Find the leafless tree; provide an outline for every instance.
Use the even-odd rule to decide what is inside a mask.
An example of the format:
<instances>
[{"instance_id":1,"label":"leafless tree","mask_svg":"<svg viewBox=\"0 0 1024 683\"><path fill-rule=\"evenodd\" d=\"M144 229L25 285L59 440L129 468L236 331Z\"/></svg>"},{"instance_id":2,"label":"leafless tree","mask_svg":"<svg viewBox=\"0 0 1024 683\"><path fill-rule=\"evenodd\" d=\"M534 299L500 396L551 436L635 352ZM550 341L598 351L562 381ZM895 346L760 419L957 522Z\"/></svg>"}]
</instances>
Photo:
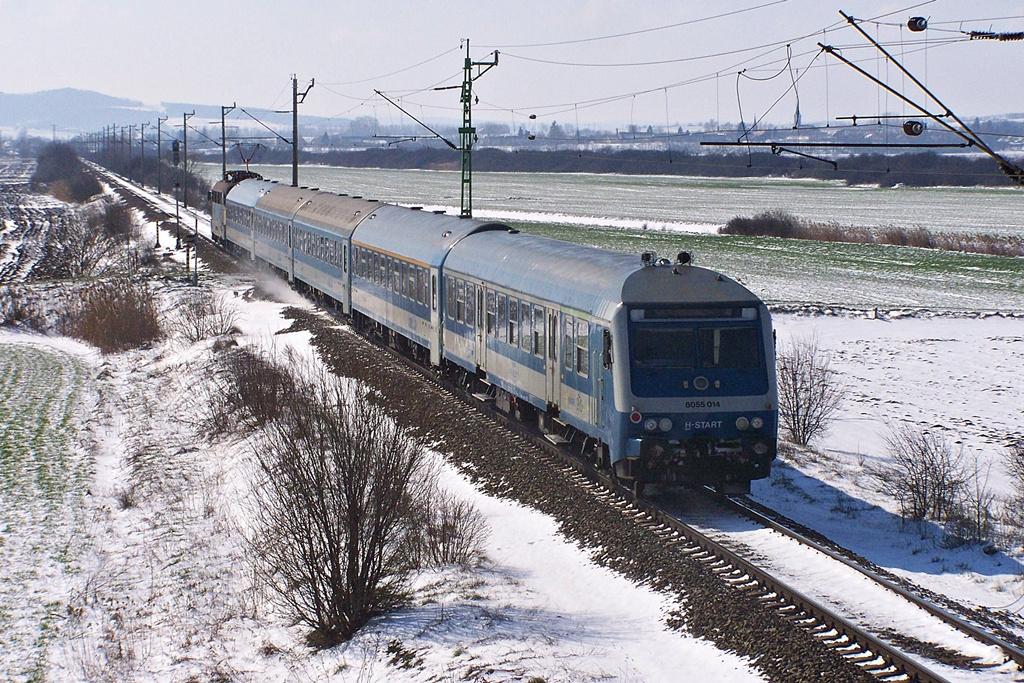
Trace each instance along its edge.
<instances>
[{"instance_id":1,"label":"leafless tree","mask_svg":"<svg viewBox=\"0 0 1024 683\"><path fill-rule=\"evenodd\" d=\"M779 397L779 415L781 424L796 444L806 446L817 436L824 432L837 411L845 395L845 388L836 371L831 368L831 355L819 347L816 338L794 340L790 346L781 350L778 355L777 370Z\"/></svg>"},{"instance_id":2,"label":"leafless tree","mask_svg":"<svg viewBox=\"0 0 1024 683\"><path fill-rule=\"evenodd\" d=\"M931 520L942 521L957 514L968 492L969 478L964 465L962 450L955 450L949 440L938 434L917 429L907 422L890 427L886 440L890 460L887 464L869 471L881 491L897 501L903 518L915 521Z\"/></svg>"},{"instance_id":3,"label":"leafless tree","mask_svg":"<svg viewBox=\"0 0 1024 683\"><path fill-rule=\"evenodd\" d=\"M258 532L254 545L262 571L277 600L296 621L311 627L309 642L316 646L329 646L348 639L373 616L385 613L404 602L408 572L415 567L418 510L429 487L425 485L426 451L389 419L385 411L347 383L323 372L305 378L282 416L270 424L264 444L255 453L261 475L256 489Z\"/></svg>"}]
</instances>

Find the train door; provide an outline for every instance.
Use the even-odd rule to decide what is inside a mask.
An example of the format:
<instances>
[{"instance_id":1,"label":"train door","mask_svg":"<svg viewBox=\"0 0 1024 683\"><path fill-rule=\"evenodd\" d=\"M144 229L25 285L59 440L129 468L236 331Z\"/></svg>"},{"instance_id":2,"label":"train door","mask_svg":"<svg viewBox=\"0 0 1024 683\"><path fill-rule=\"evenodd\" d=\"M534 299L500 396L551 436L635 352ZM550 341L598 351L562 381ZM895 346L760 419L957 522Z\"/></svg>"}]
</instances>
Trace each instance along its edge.
<instances>
[{"instance_id":1,"label":"train door","mask_svg":"<svg viewBox=\"0 0 1024 683\"><path fill-rule=\"evenodd\" d=\"M549 405L559 406L561 402L561 365L559 361L559 316L557 311L551 309L548 313L547 326L547 359L545 364L546 370L546 398Z\"/></svg>"},{"instance_id":2,"label":"train door","mask_svg":"<svg viewBox=\"0 0 1024 683\"><path fill-rule=\"evenodd\" d=\"M442 355L443 329L439 304L440 296L439 285L440 287L439 269L431 267L429 288L431 332L429 337L431 341L430 357L432 365L440 365Z\"/></svg>"},{"instance_id":3,"label":"train door","mask_svg":"<svg viewBox=\"0 0 1024 683\"><path fill-rule=\"evenodd\" d=\"M476 289L477 297L475 336L475 362L478 368L487 368L486 359L487 341L486 326L487 309L485 309L485 289L482 284Z\"/></svg>"}]
</instances>

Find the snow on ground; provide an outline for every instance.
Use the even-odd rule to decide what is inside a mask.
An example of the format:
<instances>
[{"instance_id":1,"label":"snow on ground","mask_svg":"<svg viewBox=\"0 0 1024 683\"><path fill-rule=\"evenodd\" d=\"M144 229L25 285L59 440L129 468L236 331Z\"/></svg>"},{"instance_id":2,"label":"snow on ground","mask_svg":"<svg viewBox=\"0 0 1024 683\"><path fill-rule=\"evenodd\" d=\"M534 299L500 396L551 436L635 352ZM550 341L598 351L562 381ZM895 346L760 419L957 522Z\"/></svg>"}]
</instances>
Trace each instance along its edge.
<instances>
[{"instance_id":1,"label":"snow on ground","mask_svg":"<svg viewBox=\"0 0 1024 683\"><path fill-rule=\"evenodd\" d=\"M973 463L975 456L984 472L990 472L989 486L1002 499L1013 492L1002 463L1007 438L1024 434L1021 419L1024 408L1024 320L993 317L981 319L924 318L880 319L780 315L775 317L780 348L793 339L817 338L820 346L833 352L832 367L839 371L849 393L829 433L812 444L816 451L796 452L777 461L771 479L753 483L753 498L809 526L885 568L933 591L992 610L1024 615L1024 548L1007 538L1000 551L989 556L977 544L947 549L943 543L943 529L935 523L903 523L896 505L881 495L865 468L885 463L887 455L884 440L890 426L902 420L921 430L939 430Z\"/></svg>"},{"instance_id":2,"label":"snow on ground","mask_svg":"<svg viewBox=\"0 0 1024 683\"><path fill-rule=\"evenodd\" d=\"M93 472L88 493L66 502L66 514L80 519L73 563L38 580L46 591L45 610L39 613L37 592L14 591L4 594L5 607L36 614L24 640L10 643L2 678L31 680L22 664L26 655L35 655L46 680L431 681L463 680L494 681L673 681L683 669L700 680L760 681L744 660L665 627L665 598L590 562L587 553L559 537L551 519L520 506L481 495L453 471L445 469L448 486L475 503L490 522L485 559L480 566L427 573L417 578L412 606L373 622L348 645L314 653L302 644L303 630L286 623L254 581L246 558L244 497L232 494L245 488L249 443L206 436L201 403L213 353L210 341L191 346L175 338L150 349L101 358L77 344L25 335L4 334L0 350L20 349L28 344L55 343L75 351L53 351L84 370L98 397L95 410L80 413L70 424L83 448L89 445ZM290 324L280 316L283 305L233 296L244 289L236 279L221 294L238 308L243 341L311 354L307 333L275 334ZM23 527L4 531L30 545L47 541L45 532ZM41 644L35 634L44 630L53 634Z\"/></svg>"},{"instance_id":3,"label":"snow on ground","mask_svg":"<svg viewBox=\"0 0 1024 683\"><path fill-rule=\"evenodd\" d=\"M201 418L203 387L209 379L210 342L189 345L175 338L148 350L103 357L78 343L6 332L0 339L0 360L7 369L54 361L70 382L29 381L23 394L59 413L70 453L92 468L92 478L52 508L39 495L4 499L0 573L0 677L21 681L46 668L48 680L430 681L471 680L621 681L758 680L746 662L665 627L664 598L590 562L587 554L558 536L552 521L527 508L482 495L449 469L446 485L472 501L488 518L487 558L480 567L432 572L418 577L411 607L373 622L349 644L313 653L302 644L302 630L285 622L254 583L246 558L243 499L249 444L206 434ZM1024 320L927 318L879 319L778 315L779 342L812 335L835 353L834 360L850 391L832 431L811 450L778 461L772 479L754 484L754 497L890 569L936 591L997 609L1024 611L1024 567L1020 547L985 556L978 547L943 549L938 527L902 525L892 504L876 493L863 468L884 460L884 428L895 418L946 431L982 462L993 462L991 486L1004 496L1010 489L998 462L1005 437L1021 433ZM244 298L251 282L239 277L220 280L219 292L237 308L244 342L311 353L307 333L276 334L287 327L281 304ZM71 554L53 556L54 539ZM0 411L0 425L9 425L12 412Z\"/></svg>"}]
</instances>

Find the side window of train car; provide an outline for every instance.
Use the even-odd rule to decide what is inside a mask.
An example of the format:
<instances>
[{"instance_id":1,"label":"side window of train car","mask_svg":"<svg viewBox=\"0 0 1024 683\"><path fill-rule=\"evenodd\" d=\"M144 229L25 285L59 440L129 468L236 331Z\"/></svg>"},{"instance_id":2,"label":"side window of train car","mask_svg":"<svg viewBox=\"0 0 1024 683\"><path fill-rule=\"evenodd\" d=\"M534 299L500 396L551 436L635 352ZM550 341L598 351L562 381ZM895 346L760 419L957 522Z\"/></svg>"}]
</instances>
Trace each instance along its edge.
<instances>
[{"instance_id":1,"label":"side window of train car","mask_svg":"<svg viewBox=\"0 0 1024 683\"><path fill-rule=\"evenodd\" d=\"M427 280L427 274L425 269L419 268L417 270L417 293L418 295L417 300L423 305L427 305L427 299L426 294L427 288L426 284Z\"/></svg>"},{"instance_id":2,"label":"side window of train car","mask_svg":"<svg viewBox=\"0 0 1024 683\"><path fill-rule=\"evenodd\" d=\"M498 293L497 298L497 336L499 341L503 342L507 342L507 295Z\"/></svg>"},{"instance_id":3,"label":"side window of train car","mask_svg":"<svg viewBox=\"0 0 1024 683\"><path fill-rule=\"evenodd\" d=\"M557 353L558 319L558 313L553 311L549 314L547 332L548 330L548 349L549 359L557 363L558 358Z\"/></svg>"},{"instance_id":4,"label":"side window of train car","mask_svg":"<svg viewBox=\"0 0 1024 683\"><path fill-rule=\"evenodd\" d=\"M456 304L455 319L460 323L465 323L466 299L466 295L465 288L466 284L464 280L458 279L455 286L456 290Z\"/></svg>"},{"instance_id":5,"label":"side window of train car","mask_svg":"<svg viewBox=\"0 0 1024 683\"><path fill-rule=\"evenodd\" d=\"M590 340L589 336L590 326L588 321L578 319L576 333L576 372L583 377L588 377L590 363L589 354Z\"/></svg>"},{"instance_id":6,"label":"side window of train car","mask_svg":"<svg viewBox=\"0 0 1024 683\"><path fill-rule=\"evenodd\" d=\"M343 243L342 250L342 261L343 271L347 273L349 271L348 250L348 245Z\"/></svg>"},{"instance_id":7,"label":"side window of train car","mask_svg":"<svg viewBox=\"0 0 1024 683\"><path fill-rule=\"evenodd\" d=\"M406 296L417 303L419 300L417 296L416 283L416 274L418 270L417 266L410 264L408 268L406 283Z\"/></svg>"},{"instance_id":8,"label":"side window of train car","mask_svg":"<svg viewBox=\"0 0 1024 683\"><path fill-rule=\"evenodd\" d=\"M545 329L546 310L541 306L535 306L533 309L534 320L533 335L533 353L537 356L543 358L545 355L545 338L546 334Z\"/></svg>"},{"instance_id":9,"label":"side window of train car","mask_svg":"<svg viewBox=\"0 0 1024 683\"><path fill-rule=\"evenodd\" d=\"M475 327L476 323L476 285L470 282L466 282L465 287L465 323L471 327Z\"/></svg>"},{"instance_id":10,"label":"side window of train car","mask_svg":"<svg viewBox=\"0 0 1024 683\"><path fill-rule=\"evenodd\" d=\"M514 347L518 346L519 308L519 300L509 296L508 305L508 343Z\"/></svg>"},{"instance_id":11,"label":"side window of train car","mask_svg":"<svg viewBox=\"0 0 1024 683\"><path fill-rule=\"evenodd\" d=\"M407 297L409 293L408 286L408 264L402 261L401 266L401 281L400 292L403 297Z\"/></svg>"},{"instance_id":12,"label":"side window of train car","mask_svg":"<svg viewBox=\"0 0 1024 683\"><path fill-rule=\"evenodd\" d=\"M563 315L563 343L562 347L563 357L563 367L570 372L574 370L575 362L574 356L576 347L574 337L575 329L575 320L573 316Z\"/></svg>"},{"instance_id":13,"label":"side window of train car","mask_svg":"<svg viewBox=\"0 0 1024 683\"><path fill-rule=\"evenodd\" d=\"M494 291L488 290L486 293L486 332L488 336L495 336L496 326L496 296Z\"/></svg>"},{"instance_id":14,"label":"side window of train car","mask_svg":"<svg viewBox=\"0 0 1024 683\"><path fill-rule=\"evenodd\" d=\"M401 290L401 262L397 259L392 259L392 291L397 294L399 294Z\"/></svg>"},{"instance_id":15,"label":"side window of train car","mask_svg":"<svg viewBox=\"0 0 1024 683\"><path fill-rule=\"evenodd\" d=\"M446 308L445 315L450 319L455 319L455 309L456 305L455 300L455 293L454 278L451 276L445 276L445 283L446 293L445 291Z\"/></svg>"},{"instance_id":16,"label":"side window of train car","mask_svg":"<svg viewBox=\"0 0 1024 683\"><path fill-rule=\"evenodd\" d=\"M527 353L532 353L533 336L532 335L532 305L524 301L520 305L520 347Z\"/></svg>"}]
</instances>

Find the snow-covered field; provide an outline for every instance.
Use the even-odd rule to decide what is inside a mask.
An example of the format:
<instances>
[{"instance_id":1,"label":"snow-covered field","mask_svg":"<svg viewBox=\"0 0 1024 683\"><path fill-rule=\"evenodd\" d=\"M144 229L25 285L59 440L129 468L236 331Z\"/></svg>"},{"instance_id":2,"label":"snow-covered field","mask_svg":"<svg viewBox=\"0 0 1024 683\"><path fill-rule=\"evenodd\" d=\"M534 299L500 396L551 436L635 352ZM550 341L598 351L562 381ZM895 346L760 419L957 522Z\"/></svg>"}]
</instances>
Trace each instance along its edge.
<instances>
[{"instance_id":1,"label":"snow-covered field","mask_svg":"<svg viewBox=\"0 0 1024 683\"><path fill-rule=\"evenodd\" d=\"M0 333L0 679L68 681L571 681L760 680L752 664L665 626L667 598L591 562L587 552L560 538L551 519L517 504L483 495L449 467L444 469L446 486L473 502L489 521L485 560L479 567L447 569L418 576L412 606L374 622L347 645L316 653L302 645L303 630L287 623L255 582L246 556L244 494L251 446L243 441L209 437L202 426L203 397L214 352L210 341L191 344L175 337L150 349L103 357L77 342L19 332ZM812 335L834 352L833 364L850 388L838 420L813 452L785 456L769 481L754 483L754 497L923 586L973 604L1020 613L1024 610L1024 554L1019 546L988 556L977 546L946 550L938 528L901 525L895 506L876 492L864 468L885 458L885 430L898 419L946 432L991 469L991 487L1002 496L1010 491L1000 460L1006 437L1020 435L1024 387L1024 320L1017 318L869 318L783 314L775 317L780 342ZM280 316L285 304L234 297L252 284L238 277L206 281L239 307L240 342L288 347L312 356L307 332L276 334L290 325ZM1005 669L989 674L993 680L1023 680ZM167 303L181 286L172 280L162 292Z\"/></svg>"}]
</instances>

